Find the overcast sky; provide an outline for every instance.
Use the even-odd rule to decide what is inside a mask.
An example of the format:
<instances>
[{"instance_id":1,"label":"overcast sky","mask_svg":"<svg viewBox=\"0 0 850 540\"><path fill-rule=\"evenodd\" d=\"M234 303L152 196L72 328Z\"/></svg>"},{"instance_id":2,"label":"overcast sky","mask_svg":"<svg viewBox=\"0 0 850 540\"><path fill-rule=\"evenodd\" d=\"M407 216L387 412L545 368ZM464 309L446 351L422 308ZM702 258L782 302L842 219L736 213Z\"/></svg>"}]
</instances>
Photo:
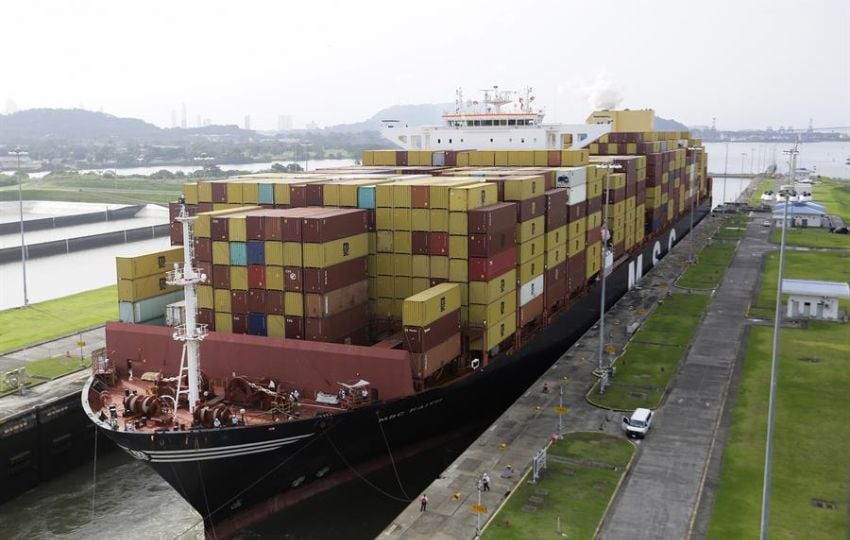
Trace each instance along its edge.
<instances>
[{"instance_id":1,"label":"overcast sky","mask_svg":"<svg viewBox=\"0 0 850 540\"><path fill-rule=\"evenodd\" d=\"M185 102L190 127L199 115L216 123L242 123L249 114L254 129L275 129L279 115L292 115L296 128L313 120L320 125L359 121L392 104L451 102L458 86L470 97L479 89L497 84L504 88L533 87L539 104L546 106L547 122L582 122L599 98L622 99L619 107L654 108L659 115L691 125L710 125L714 116L719 129L789 125L802 129L812 117L815 126L850 126L850 0L716 0L496 1L438 0L412 1L189 1L185 0L107 1L25 1L3 3L1 29L0 108L77 107L144 119L167 128Z\"/></svg>"}]
</instances>

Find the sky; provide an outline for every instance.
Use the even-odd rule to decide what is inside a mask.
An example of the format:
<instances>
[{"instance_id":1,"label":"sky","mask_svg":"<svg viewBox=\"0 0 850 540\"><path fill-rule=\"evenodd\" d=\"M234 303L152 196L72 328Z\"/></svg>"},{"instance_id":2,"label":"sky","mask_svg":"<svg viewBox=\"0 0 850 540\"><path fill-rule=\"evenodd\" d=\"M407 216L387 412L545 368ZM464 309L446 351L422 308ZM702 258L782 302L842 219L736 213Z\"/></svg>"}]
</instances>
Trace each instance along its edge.
<instances>
[{"instance_id":1,"label":"sky","mask_svg":"<svg viewBox=\"0 0 850 540\"><path fill-rule=\"evenodd\" d=\"M444 103L453 101L458 86L470 97L495 84L506 90L533 87L537 104L546 107L546 122L581 123L599 103L614 103L623 108L654 108L657 114L692 126L716 124L718 129L806 127L811 118L815 127L850 126L850 0L712 0L500 1L360 1L78 0L29 0L4 4L0 48L4 52L0 77L0 113L39 107L78 107L141 119L169 128L174 113L179 124L184 103L189 127L201 120L242 125L249 114L252 129L277 129L279 115L290 115L296 128L313 121L320 126L360 121L393 104Z\"/></svg>"}]
</instances>

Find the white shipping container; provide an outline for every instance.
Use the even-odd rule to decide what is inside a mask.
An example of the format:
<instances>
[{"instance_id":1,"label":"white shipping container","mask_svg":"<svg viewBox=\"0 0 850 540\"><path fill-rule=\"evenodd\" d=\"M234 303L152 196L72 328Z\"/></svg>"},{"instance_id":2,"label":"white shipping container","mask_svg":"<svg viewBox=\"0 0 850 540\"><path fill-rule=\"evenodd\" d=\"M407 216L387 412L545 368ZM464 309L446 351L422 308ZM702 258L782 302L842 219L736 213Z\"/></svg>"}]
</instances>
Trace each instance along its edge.
<instances>
[{"instance_id":1,"label":"white shipping container","mask_svg":"<svg viewBox=\"0 0 850 540\"><path fill-rule=\"evenodd\" d=\"M524 306L529 302L535 299L543 293L544 283L544 276L540 275L521 286L519 300L520 298L520 306Z\"/></svg>"},{"instance_id":2,"label":"white shipping container","mask_svg":"<svg viewBox=\"0 0 850 540\"><path fill-rule=\"evenodd\" d=\"M579 167L569 167L556 169L557 187L572 187L580 185L586 185L587 176L586 173L586 167L583 166Z\"/></svg>"},{"instance_id":3,"label":"white shipping container","mask_svg":"<svg viewBox=\"0 0 850 540\"><path fill-rule=\"evenodd\" d=\"M164 317L167 305L183 299L183 290L175 291L136 302L127 302L123 301L119 302L119 321L127 323L141 323Z\"/></svg>"},{"instance_id":4,"label":"white shipping container","mask_svg":"<svg viewBox=\"0 0 850 540\"><path fill-rule=\"evenodd\" d=\"M185 323L185 310L186 312L185 300L184 300L166 305L165 318L166 325L170 327L174 327Z\"/></svg>"},{"instance_id":5,"label":"white shipping container","mask_svg":"<svg viewBox=\"0 0 850 540\"><path fill-rule=\"evenodd\" d=\"M582 184L568 188L568 205L572 205L577 204L583 202L587 199L587 184Z\"/></svg>"}]
</instances>

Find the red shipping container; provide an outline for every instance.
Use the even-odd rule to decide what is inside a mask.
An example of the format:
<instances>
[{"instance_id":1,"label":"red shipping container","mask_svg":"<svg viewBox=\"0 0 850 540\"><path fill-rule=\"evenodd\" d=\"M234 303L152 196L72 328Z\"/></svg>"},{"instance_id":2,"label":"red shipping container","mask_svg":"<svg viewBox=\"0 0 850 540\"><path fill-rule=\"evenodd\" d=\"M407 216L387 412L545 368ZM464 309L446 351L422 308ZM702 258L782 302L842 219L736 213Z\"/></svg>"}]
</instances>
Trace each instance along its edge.
<instances>
[{"instance_id":1,"label":"red shipping container","mask_svg":"<svg viewBox=\"0 0 850 540\"><path fill-rule=\"evenodd\" d=\"M248 265L247 271L248 277L248 285L249 289L265 289L266 285L265 272L265 265ZM252 309L251 311L257 311Z\"/></svg>"},{"instance_id":2,"label":"red shipping container","mask_svg":"<svg viewBox=\"0 0 850 540\"><path fill-rule=\"evenodd\" d=\"M261 215L248 215L246 218L247 239L262 240L266 239L265 232L264 230L266 218Z\"/></svg>"},{"instance_id":3,"label":"red shipping container","mask_svg":"<svg viewBox=\"0 0 850 540\"><path fill-rule=\"evenodd\" d=\"M568 278L568 289L571 294L582 289L586 284L587 281L586 276L586 260L587 252L583 250L567 260L568 270L567 274Z\"/></svg>"},{"instance_id":4,"label":"red shipping container","mask_svg":"<svg viewBox=\"0 0 850 540\"><path fill-rule=\"evenodd\" d=\"M601 226L586 230L586 245L590 245L601 240L601 232L602 228Z\"/></svg>"},{"instance_id":5,"label":"red shipping container","mask_svg":"<svg viewBox=\"0 0 850 540\"><path fill-rule=\"evenodd\" d=\"M513 268L516 264L516 245L490 258L470 258L468 265L468 277L470 281L488 281L504 273Z\"/></svg>"},{"instance_id":6,"label":"red shipping container","mask_svg":"<svg viewBox=\"0 0 850 540\"><path fill-rule=\"evenodd\" d=\"M169 223L173 223L180 212L180 203L174 202L168 202L169 216Z\"/></svg>"},{"instance_id":7,"label":"red shipping container","mask_svg":"<svg viewBox=\"0 0 850 540\"><path fill-rule=\"evenodd\" d=\"M415 353L411 355L411 359L413 366L415 376L424 378L429 376L460 355L461 351L461 335L458 333L448 338L448 339L423 353Z\"/></svg>"},{"instance_id":8,"label":"red shipping container","mask_svg":"<svg viewBox=\"0 0 850 540\"><path fill-rule=\"evenodd\" d=\"M198 310L198 320L197 318L199 324L206 324L209 331L215 331L215 312L211 309L202 308Z\"/></svg>"},{"instance_id":9,"label":"red shipping container","mask_svg":"<svg viewBox=\"0 0 850 540\"><path fill-rule=\"evenodd\" d=\"M202 238L196 237L194 240L195 256L198 261L212 261L212 242L210 238Z\"/></svg>"},{"instance_id":10,"label":"red shipping container","mask_svg":"<svg viewBox=\"0 0 850 540\"><path fill-rule=\"evenodd\" d=\"M396 166L407 166L408 162L408 155L407 151L401 150L396 151Z\"/></svg>"},{"instance_id":11,"label":"red shipping container","mask_svg":"<svg viewBox=\"0 0 850 540\"><path fill-rule=\"evenodd\" d=\"M212 276L213 266L211 262L207 261L197 261L197 267L201 273L206 277L206 283L209 284L212 282Z\"/></svg>"},{"instance_id":12,"label":"red shipping container","mask_svg":"<svg viewBox=\"0 0 850 540\"><path fill-rule=\"evenodd\" d=\"M306 185L306 206L324 206L324 201L323 193L324 189L324 183L312 183Z\"/></svg>"},{"instance_id":13,"label":"red shipping container","mask_svg":"<svg viewBox=\"0 0 850 540\"><path fill-rule=\"evenodd\" d=\"M516 222L524 222L535 218L544 215L545 209L545 195L540 195L540 196L522 201L518 201L516 206L517 210L516 217Z\"/></svg>"},{"instance_id":14,"label":"red shipping container","mask_svg":"<svg viewBox=\"0 0 850 540\"><path fill-rule=\"evenodd\" d=\"M301 234L303 242L322 243L367 232L368 226L366 212L360 209L344 209L328 208L313 215L309 215L302 218Z\"/></svg>"},{"instance_id":15,"label":"red shipping container","mask_svg":"<svg viewBox=\"0 0 850 540\"><path fill-rule=\"evenodd\" d=\"M265 293L265 308L263 311L268 314L284 315L284 291L268 290Z\"/></svg>"},{"instance_id":16,"label":"red shipping container","mask_svg":"<svg viewBox=\"0 0 850 540\"><path fill-rule=\"evenodd\" d=\"M544 291L546 307L550 307L560 301L565 300L567 292L567 262L565 261L547 270L544 276Z\"/></svg>"},{"instance_id":17,"label":"red shipping container","mask_svg":"<svg viewBox=\"0 0 850 540\"><path fill-rule=\"evenodd\" d=\"M247 313L248 311L247 291L239 290L231 290L231 313Z\"/></svg>"},{"instance_id":18,"label":"red shipping container","mask_svg":"<svg viewBox=\"0 0 850 540\"><path fill-rule=\"evenodd\" d=\"M230 289L230 267L226 265L213 265L212 276L212 281L214 288L221 289Z\"/></svg>"},{"instance_id":19,"label":"red shipping container","mask_svg":"<svg viewBox=\"0 0 850 540\"><path fill-rule=\"evenodd\" d=\"M286 316L284 320L285 328L285 339L295 339L304 340L304 318L295 316Z\"/></svg>"},{"instance_id":20,"label":"red shipping container","mask_svg":"<svg viewBox=\"0 0 850 540\"><path fill-rule=\"evenodd\" d=\"M286 291L299 292L303 291L303 280L302 267L294 266L284 266L284 288Z\"/></svg>"},{"instance_id":21,"label":"red shipping container","mask_svg":"<svg viewBox=\"0 0 850 540\"><path fill-rule=\"evenodd\" d=\"M582 202L574 204L568 206L568 211L567 222L571 223L580 219L587 216L587 201L582 201Z\"/></svg>"},{"instance_id":22,"label":"red shipping container","mask_svg":"<svg viewBox=\"0 0 850 540\"><path fill-rule=\"evenodd\" d=\"M264 231L264 240L283 240L283 217L279 215L266 215L263 217L264 223L263 227Z\"/></svg>"},{"instance_id":23,"label":"red shipping container","mask_svg":"<svg viewBox=\"0 0 850 540\"><path fill-rule=\"evenodd\" d=\"M229 241L229 229L228 225L229 221L227 217L213 217L211 220L211 238L215 241Z\"/></svg>"},{"instance_id":24,"label":"red shipping container","mask_svg":"<svg viewBox=\"0 0 850 540\"><path fill-rule=\"evenodd\" d=\"M541 295L525 304L525 305L518 308L518 327L523 327L528 324L541 315L542 315L544 306L544 299L543 295Z\"/></svg>"},{"instance_id":25,"label":"red shipping container","mask_svg":"<svg viewBox=\"0 0 850 540\"><path fill-rule=\"evenodd\" d=\"M236 334L248 334L248 317L247 313L233 313L231 317L232 323L232 332Z\"/></svg>"},{"instance_id":26,"label":"red shipping container","mask_svg":"<svg viewBox=\"0 0 850 540\"><path fill-rule=\"evenodd\" d=\"M197 213L203 213L210 212L214 210L213 203L211 202L200 202L197 206Z\"/></svg>"},{"instance_id":27,"label":"red shipping container","mask_svg":"<svg viewBox=\"0 0 850 540\"><path fill-rule=\"evenodd\" d=\"M290 189L290 207L307 207L307 201L306 184L299 184L297 185L291 185L289 189Z\"/></svg>"},{"instance_id":28,"label":"red shipping container","mask_svg":"<svg viewBox=\"0 0 850 540\"><path fill-rule=\"evenodd\" d=\"M363 257L324 268L303 268L303 288L306 293L323 293L343 287L368 277L368 257Z\"/></svg>"},{"instance_id":29,"label":"red shipping container","mask_svg":"<svg viewBox=\"0 0 850 540\"><path fill-rule=\"evenodd\" d=\"M265 313L267 304L266 295L266 291L262 289L249 289L247 299L248 312Z\"/></svg>"},{"instance_id":30,"label":"red shipping container","mask_svg":"<svg viewBox=\"0 0 850 540\"><path fill-rule=\"evenodd\" d=\"M549 150L547 157L547 165L550 167L561 167L561 152L557 150Z\"/></svg>"},{"instance_id":31,"label":"red shipping container","mask_svg":"<svg viewBox=\"0 0 850 540\"><path fill-rule=\"evenodd\" d=\"M413 185L411 188L411 208L430 208L430 187L422 185Z\"/></svg>"},{"instance_id":32,"label":"red shipping container","mask_svg":"<svg viewBox=\"0 0 850 540\"><path fill-rule=\"evenodd\" d=\"M367 226L369 232L374 232L377 230L376 223L376 209L365 209L367 217Z\"/></svg>"},{"instance_id":33,"label":"red shipping container","mask_svg":"<svg viewBox=\"0 0 850 540\"><path fill-rule=\"evenodd\" d=\"M545 219L547 232L553 230L567 224L567 214L568 192L564 187L558 189L550 190L545 192L546 202Z\"/></svg>"},{"instance_id":34,"label":"red shipping container","mask_svg":"<svg viewBox=\"0 0 850 540\"><path fill-rule=\"evenodd\" d=\"M367 303L369 298L368 291L368 279L363 279L341 288L336 289L323 294L315 293L306 293L304 296L305 316L309 317L327 317L352 308L360 304Z\"/></svg>"},{"instance_id":35,"label":"red shipping container","mask_svg":"<svg viewBox=\"0 0 850 540\"><path fill-rule=\"evenodd\" d=\"M599 196L587 200L587 209L585 215L589 215L599 211L602 209L603 201L603 197Z\"/></svg>"},{"instance_id":36,"label":"red shipping container","mask_svg":"<svg viewBox=\"0 0 850 540\"><path fill-rule=\"evenodd\" d=\"M350 334L363 326L368 319L368 304L364 303L353 308L329 317L317 318L305 318L305 338L312 341L332 341Z\"/></svg>"},{"instance_id":37,"label":"red shipping container","mask_svg":"<svg viewBox=\"0 0 850 540\"><path fill-rule=\"evenodd\" d=\"M517 211L515 202L501 202L468 211L468 230L469 234L478 233L484 233L511 228L515 228Z\"/></svg>"},{"instance_id":38,"label":"red shipping container","mask_svg":"<svg viewBox=\"0 0 850 540\"><path fill-rule=\"evenodd\" d=\"M414 326L405 326L403 330L404 340L405 345L408 350L415 353L421 353L436 346L460 331L461 325L460 311L456 310L424 327Z\"/></svg>"},{"instance_id":39,"label":"red shipping container","mask_svg":"<svg viewBox=\"0 0 850 540\"><path fill-rule=\"evenodd\" d=\"M227 203L227 184L223 182L211 182L211 186L212 200L213 203Z\"/></svg>"},{"instance_id":40,"label":"red shipping container","mask_svg":"<svg viewBox=\"0 0 850 540\"><path fill-rule=\"evenodd\" d=\"M468 253L470 257L488 258L512 246L515 246L517 242L517 227L511 222L511 227L505 230L493 232L485 234L471 234L468 238Z\"/></svg>"},{"instance_id":41,"label":"red shipping container","mask_svg":"<svg viewBox=\"0 0 850 540\"><path fill-rule=\"evenodd\" d=\"M412 254L426 255L430 254L430 244L429 240L432 233L421 231L412 231L411 236Z\"/></svg>"},{"instance_id":42,"label":"red shipping container","mask_svg":"<svg viewBox=\"0 0 850 540\"><path fill-rule=\"evenodd\" d=\"M449 234L445 232L429 232L428 247L428 255L447 255L449 246Z\"/></svg>"},{"instance_id":43,"label":"red shipping container","mask_svg":"<svg viewBox=\"0 0 850 540\"><path fill-rule=\"evenodd\" d=\"M182 224L178 222L170 223L169 236L171 245L176 246L183 245Z\"/></svg>"}]
</instances>

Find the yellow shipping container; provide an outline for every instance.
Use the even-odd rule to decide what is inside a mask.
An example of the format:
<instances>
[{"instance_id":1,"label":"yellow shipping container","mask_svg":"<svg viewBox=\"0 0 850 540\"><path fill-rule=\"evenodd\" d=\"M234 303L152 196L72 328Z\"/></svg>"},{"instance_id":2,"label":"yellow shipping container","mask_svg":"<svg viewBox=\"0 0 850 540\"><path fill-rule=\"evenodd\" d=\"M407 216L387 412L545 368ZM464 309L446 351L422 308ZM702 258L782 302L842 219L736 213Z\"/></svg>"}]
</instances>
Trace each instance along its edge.
<instances>
[{"instance_id":1,"label":"yellow shipping container","mask_svg":"<svg viewBox=\"0 0 850 540\"><path fill-rule=\"evenodd\" d=\"M393 251L397 253L412 253L411 240L412 236L409 231L395 231L393 234Z\"/></svg>"},{"instance_id":2,"label":"yellow shipping container","mask_svg":"<svg viewBox=\"0 0 850 540\"><path fill-rule=\"evenodd\" d=\"M394 255L390 253L380 253L376 255L377 271L377 275L380 276L384 275L389 276L394 275Z\"/></svg>"},{"instance_id":3,"label":"yellow shipping container","mask_svg":"<svg viewBox=\"0 0 850 540\"><path fill-rule=\"evenodd\" d=\"M486 327L489 322L498 322L510 313L514 313L517 308L517 294L513 291L506 294L494 301L488 304L469 304L469 324L475 326Z\"/></svg>"},{"instance_id":4,"label":"yellow shipping container","mask_svg":"<svg viewBox=\"0 0 850 540\"><path fill-rule=\"evenodd\" d=\"M484 342L480 339L471 342L470 346L470 350L490 350L512 336L516 331L516 312L514 312L494 324L489 325L484 335Z\"/></svg>"},{"instance_id":5,"label":"yellow shipping container","mask_svg":"<svg viewBox=\"0 0 850 540\"><path fill-rule=\"evenodd\" d=\"M567 260L567 245L562 245L564 246L559 246L551 250L546 250L546 268L553 268L557 265Z\"/></svg>"},{"instance_id":6,"label":"yellow shipping container","mask_svg":"<svg viewBox=\"0 0 850 540\"><path fill-rule=\"evenodd\" d=\"M213 287L210 285L199 285L197 288L197 292L198 308L205 309L214 309L214 300Z\"/></svg>"},{"instance_id":7,"label":"yellow shipping container","mask_svg":"<svg viewBox=\"0 0 850 540\"><path fill-rule=\"evenodd\" d=\"M391 276L378 276L375 283L376 291L376 296L379 298L395 298L394 289L394 278Z\"/></svg>"},{"instance_id":8,"label":"yellow shipping container","mask_svg":"<svg viewBox=\"0 0 850 540\"><path fill-rule=\"evenodd\" d=\"M508 153L508 166L513 167L530 167L534 166L534 156L533 151L527 150L510 150Z\"/></svg>"},{"instance_id":9,"label":"yellow shipping container","mask_svg":"<svg viewBox=\"0 0 850 540\"><path fill-rule=\"evenodd\" d=\"M469 238L466 236L461 236L449 235L449 257L453 259L461 259L466 260L469 258L468 251L468 246Z\"/></svg>"},{"instance_id":10,"label":"yellow shipping container","mask_svg":"<svg viewBox=\"0 0 850 540\"><path fill-rule=\"evenodd\" d=\"M230 271L231 289L236 290L248 290L247 267L245 266L231 266Z\"/></svg>"},{"instance_id":11,"label":"yellow shipping container","mask_svg":"<svg viewBox=\"0 0 850 540\"><path fill-rule=\"evenodd\" d=\"M228 289L214 289L214 308L216 312L230 313L232 312L231 305L231 291Z\"/></svg>"},{"instance_id":12,"label":"yellow shipping container","mask_svg":"<svg viewBox=\"0 0 850 540\"><path fill-rule=\"evenodd\" d=\"M376 210L376 228L379 230L393 230L393 209L391 208L378 207Z\"/></svg>"},{"instance_id":13,"label":"yellow shipping container","mask_svg":"<svg viewBox=\"0 0 850 540\"><path fill-rule=\"evenodd\" d=\"M397 253L392 255L393 265L393 275L410 277L412 271L412 256L408 254L401 254Z\"/></svg>"},{"instance_id":14,"label":"yellow shipping container","mask_svg":"<svg viewBox=\"0 0 850 540\"><path fill-rule=\"evenodd\" d=\"M369 253L371 254L367 256L367 276L377 276L377 255Z\"/></svg>"},{"instance_id":15,"label":"yellow shipping container","mask_svg":"<svg viewBox=\"0 0 850 540\"><path fill-rule=\"evenodd\" d=\"M460 287L455 283L443 283L430 288L422 292L405 299L402 306L402 318L404 326L426 326L440 318L460 308Z\"/></svg>"},{"instance_id":16,"label":"yellow shipping container","mask_svg":"<svg viewBox=\"0 0 850 540\"><path fill-rule=\"evenodd\" d=\"M587 223L586 218L580 218L572 222L567 225L567 232L568 242L572 239L581 237L582 239L585 235L587 230Z\"/></svg>"},{"instance_id":17,"label":"yellow shipping container","mask_svg":"<svg viewBox=\"0 0 850 540\"><path fill-rule=\"evenodd\" d=\"M515 291L516 287L516 270L513 269L487 282L475 281L469 282L469 303L488 304L493 302L500 297L507 293Z\"/></svg>"},{"instance_id":18,"label":"yellow shipping container","mask_svg":"<svg viewBox=\"0 0 850 540\"><path fill-rule=\"evenodd\" d=\"M411 231L411 218L412 214L410 208L394 208L392 211L392 225L394 230L400 230Z\"/></svg>"},{"instance_id":19,"label":"yellow shipping container","mask_svg":"<svg viewBox=\"0 0 850 540\"><path fill-rule=\"evenodd\" d=\"M242 185L234 181L226 181L226 192L227 202L232 204L235 203L243 204L243 196Z\"/></svg>"},{"instance_id":20,"label":"yellow shipping container","mask_svg":"<svg viewBox=\"0 0 850 540\"><path fill-rule=\"evenodd\" d=\"M494 154L494 165L498 167L504 167L508 166L509 160L508 151L503 150L499 151L497 150Z\"/></svg>"},{"instance_id":21,"label":"yellow shipping container","mask_svg":"<svg viewBox=\"0 0 850 540\"><path fill-rule=\"evenodd\" d=\"M486 167L490 167L494 166L495 160L495 151L471 151L469 158L469 166Z\"/></svg>"},{"instance_id":22,"label":"yellow shipping container","mask_svg":"<svg viewBox=\"0 0 850 540\"><path fill-rule=\"evenodd\" d=\"M551 231L545 233L545 248L547 251L559 247L566 246L567 240L567 226L565 225Z\"/></svg>"},{"instance_id":23,"label":"yellow shipping container","mask_svg":"<svg viewBox=\"0 0 850 540\"><path fill-rule=\"evenodd\" d=\"M429 231L434 232L449 232L449 211L442 209L429 209Z\"/></svg>"},{"instance_id":24,"label":"yellow shipping container","mask_svg":"<svg viewBox=\"0 0 850 540\"><path fill-rule=\"evenodd\" d=\"M290 204L291 200L290 193L290 183L275 183L273 189L273 193L275 204Z\"/></svg>"},{"instance_id":25,"label":"yellow shipping container","mask_svg":"<svg viewBox=\"0 0 850 540\"><path fill-rule=\"evenodd\" d=\"M449 210L463 212L498 202L498 186L492 183L482 182L461 186L451 187L449 191Z\"/></svg>"},{"instance_id":26,"label":"yellow shipping container","mask_svg":"<svg viewBox=\"0 0 850 540\"><path fill-rule=\"evenodd\" d=\"M229 243L224 241L212 241L212 254L213 264L220 265L230 265L230 260Z\"/></svg>"},{"instance_id":27,"label":"yellow shipping container","mask_svg":"<svg viewBox=\"0 0 850 540\"><path fill-rule=\"evenodd\" d=\"M368 255L368 236L366 232L360 234L323 243L313 243L295 244L303 247L303 267L323 268ZM289 253L286 249L290 243L285 244L285 260L290 261Z\"/></svg>"},{"instance_id":28,"label":"yellow shipping container","mask_svg":"<svg viewBox=\"0 0 850 540\"><path fill-rule=\"evenodd\" d=\"M529 241L538 237L545 233L545 216L539 216L536 218L517 224L517 242L520 243Z\"/></svg>"},{"instance_id":29,"label":"yellow shipping container","mask_svg":"<svg viewBox=\"0 0 850 540\"><path fill-rule=\"evenodd\" d=\"M377 208L392 208L394 203L393 200L393 183L376 184L375 195L375 204Z\"/></svg>"},{"instance_id":30,"label":"yellow shipping container","mask_svg":"<svg viewBox=\"0 0 850 540\"><path fill-rule=\"evenodd\" d=\"M539 167L544 167L548 166L548 151L544 150L535 150L533 156L533 160L534 166Z\"/></svg>"},{"instance_id":31,"label":"yellow shipping container","mask_svg":"<svg viewBox=\"0 0 850 540\"><path fill-rule=\"evenodd\" d=\"M367 278L367 288L368 296L369 300L373 300L378 297L377 292L377 278L371 276Z\"/></svg>"},{"instance_id":32,"label":"yellow shipping container","mask_svg":"<svg viewBox=\"0 0 850 540\"><path fill-rule=\"evenodd\" d=\"M393 297L395 298L404 299L411 295L411 285L410 287L411 278L406 276L397 276L393 278Z\"/></svg>"},{"instance_id":33,"label":"yellow shipping container","mask_svg":"<svg viewBox=\"0 0 850 540\"><path fill-rule=\"evenodd\" d=\"M183 251L182 247L177 247L133 257L116 257L116 269L118 279L133 279L153 275L161 275L168 271L173 270L174 262L182 263L183 259Z\"/></svg>"},{"instance_id":34,"label":"yellow shipping container","mask_svg":"<svg viewBox=\"0 0 850 540\"><path fill-rule=\"evenodd\" d=\"M374 150L374 166L396 166L396 150Z\"/></svg>"},{"instance_id":35,"label":"yellow shipping container","mask_svg":"<svg viewBox=\"0 0 850 540\"><path fill-rule=\"evenodd\" d=\"M468 261L461 259L449 259L449 280L458 283L464 283L468 282Z\"/></svg>"},{"instance_id":36,"label":"yellow shipping container","mask_svg":"<svg viewBox=\"0 0 850 540\"><path fill-rule=\"evenodd\" d=\"M272 337L285 338L285 317L281 315L268 314L267 317L267 336Z\"/></svg>"},{"instance_id":37,"label":"yellow shipping container","mask_svg":"<svg viewBox=\"0 0 850 540\"><path fill-rule=\"evenodd\" d=\"M228 219L228 239L232 242L247 242L247 225L246 216L234 216L229 218Z\"/></svg>"},{"instance_id":38,"label":"yellow shipping container","mask_svg":"<svg viewBox=\"0 0 850 540\"><path fill-rule=\"evenodd\" d=\"M414 295L426 290L430 287L430 279L421 277L410 278L410 294Z\"/></svg>"},{"instance_id":39,"label":"yellow shipping container","mask_svg":"<svg viewBox=\"0 0 850 540\"><path fill-rule=\"evenodd\" d=\"M378 230L376 234L376 253L393 253L393 231L389 230Z\"/></svg>"},{"instance_id":40,"label":"yellow shipping container","mask_svg":"<svg viewBox=\"0 0 850 540\"><path fill-rule=\"evenodd\" d=\"M449 212L449 234L454 235L462 236L468 234L468 217L466 212Z\"/></svg>"},{"instance_id":41,"label":"yellow shipping container","mask_svg":"<svg viewBox=\"0 0 850 540\"><path fill-rule=\"evenodd\" d=\"M222 313L216 312L214 317L215 321L215 331L223 333L232 333L232 318L230 313Z\"/></svg>"},{"instance_id":42,"label":"yellow shipping container","mask_svg":"<svg viewBox=\"0 0 850 540\"><path fill-rule=\"evenodd\" d=\"M603 212L600 210L591 214L586 217L586 230L592 230L602 225Z\"/></svg>"},{"instance_id":43,"label":"yellow shipping container","mask_svg":"<svg viewBox=\"0 0 850 540\"><path fill-rule=\"evenodd\" d=\"M127 279L118 279L118 297L120 301L131 302L136 302L175 291L180 289L180 287L167 285L164 273L162 276L158 275L143 277L131 280Z\"/></svg>"},{"instance_id":44,"label":"yellow shipping container","mask_svg":"<svg viewBox=\"0 0 850 540\"><path fill-rule=\"evenodd\" d=\"M361 155L362 159L361 161L364 166L374 166L374 150L364 150Z\"/></svg>"},{"instance_id":45,"label":"yellow shipping container","mask_svg":"<svg viewBox=\"0 0 850 540\"><path fill-rule=\"evenodd\" d=\"M258 184L254 182L243 182L242 185L242 199L245 204L258 204Z\"/></svg>"},{"instance_id":46,"label":"yellow shipping container","mask_svg":"<svg viewBox=\"0 0 850 540\"><path fill-rule=\"evenodd\" d=\"M273 240L264 242L264 253L265 263L269 265L284 266L283 249L283 242Z\"/></svg>"},{"instance_id":47,"label":"yellow shipping container","mask_svg":"<svg viewBox=\"0 0 850 540\"><path fill-rule=\"evenodd\" d=\"M436 279L449 279L449 258L446 256L430 256L430 269L430 277Z\"/></svg>"},{"instance_id":48,"label":"yellow shipping container","mask_svg":"<svg viewBox=\"0 0 850 540\"><path fill-rule=\"evenodd\" d=\"M503 183L504 189L504 197L505 201L521 201L540 196L545 191L544 184L544 178L541 176L525 176L523 177L509 177L505 179Z\"/></svg>"},{"instance_id":49,"label":"yellow shipping container","mask_svg":"<svg viewBox=\"0 0 850 540\"><path fill-rule=\"evenodd\" d=\"M411 276L414 277L426 278L430 277L430 272L429 255L412 255L411 262L412 260L412 265Z\"/></svg>"},{"instance_id":50,"label":"yellow shipping container","mask_svg":"<svg viewBox=\"0 0 850 540\"><path fill-rule=\"evenodd\" d=\"M534 258L527 262L517 265L518 279L520 283L526 283L531 280L540 275L542 275L545 269L545 253L539 256Z\"/></svg>"},{"instance_id":51,"label":"yellow shipping container","mask_svg":"<svg viewBox=\"0 0 850 540\"><path fill-rule=\"evenodd\" d=\"M411 226L413 231L430 231L430 210L428 209L415 208L411 210Z\"/></svg>"},{"instance_id":52,"label":"yellow shipping container","mask_svg":"<svg viewBox=\"0 0 850 540\"><path fill-rule=\"evenodd\" d=\"M304 315L304 309L303 294L298 292L285 292L284 297L284 311L285 315L303 317Z\"/></svg>"},{"instance_id":53,"label":"yellow shipping container","mask_svg":"<svg viewBox=\"0 0 850 540\"><path fill-rule=\"evenodd\" d=\"M182 185L182 191L186 204L198 204L199 200L198 182L187 182Z\"/></svg>"},{"instance_id":54,"label":"yellow shipping container","mask_svg":"<svg viewBox=\"0 0 850 540\"><path fill-rule=\"evenodd\" d=\"M202 202L209 203L213 202L212 199L212 187L210 182L198 182L198 202L201 203Z\"/></svg>"},{"instance_id":55,"label":"yellow shipping container","mask_svg":"<svg viewBox=\"0 0 850 540\"><path fill-rule=\"evenodd\" d=\"M518 251L517 255L519 263L525 263L530 261L534 258L544 254L545 250L545 236L541 235L533 239L523 242L518 245Z\"/></svg>"},{"instance_id":56,"label":"yellow shipping container","mask_svg":"<svg viewBox=\"0 0 850 540\"><path fill-rule=\"evenodd\" d=\"M266 288L270 290L276 290L280 291L284 290L284 286L285 280L283 268L280 266L266 266L265 271Z\"/></svg>"},{"instance_id":57,"label":"yellow shipping container","mask_svg":"<svg viewBox=\"0 0 850 540\"><path fill-rule=\"evenodd\" d=\"M567 149L561 151L561 166L567 167L568 166L580 166L587 165L589 161L589 153L588 149Z\"/></svg>"},{"instance_id":58,"label":"yellow shipping container","mask_svg":"<svg viewBox=\"0 0 850 540\"><path fill-rule=\"evenodd\" d=\"M303 249L309 244L303 244L299 242L283 242L283 260L286 266L304 266L303 261ZM320 244L312 244L315 245L322 245Z\"/></svg>"},{"instance_id":59,"label":"yellow shipping container","mask_svg":"<svg viewBox=\"0 0 850 540\"><path fill-rule=\"evenodd\" d=\"M586 248L586 238L584 234L582 236L568 239L567 252L567 256L571 257L575 256Z\"/></svg>"}]
</instances>

